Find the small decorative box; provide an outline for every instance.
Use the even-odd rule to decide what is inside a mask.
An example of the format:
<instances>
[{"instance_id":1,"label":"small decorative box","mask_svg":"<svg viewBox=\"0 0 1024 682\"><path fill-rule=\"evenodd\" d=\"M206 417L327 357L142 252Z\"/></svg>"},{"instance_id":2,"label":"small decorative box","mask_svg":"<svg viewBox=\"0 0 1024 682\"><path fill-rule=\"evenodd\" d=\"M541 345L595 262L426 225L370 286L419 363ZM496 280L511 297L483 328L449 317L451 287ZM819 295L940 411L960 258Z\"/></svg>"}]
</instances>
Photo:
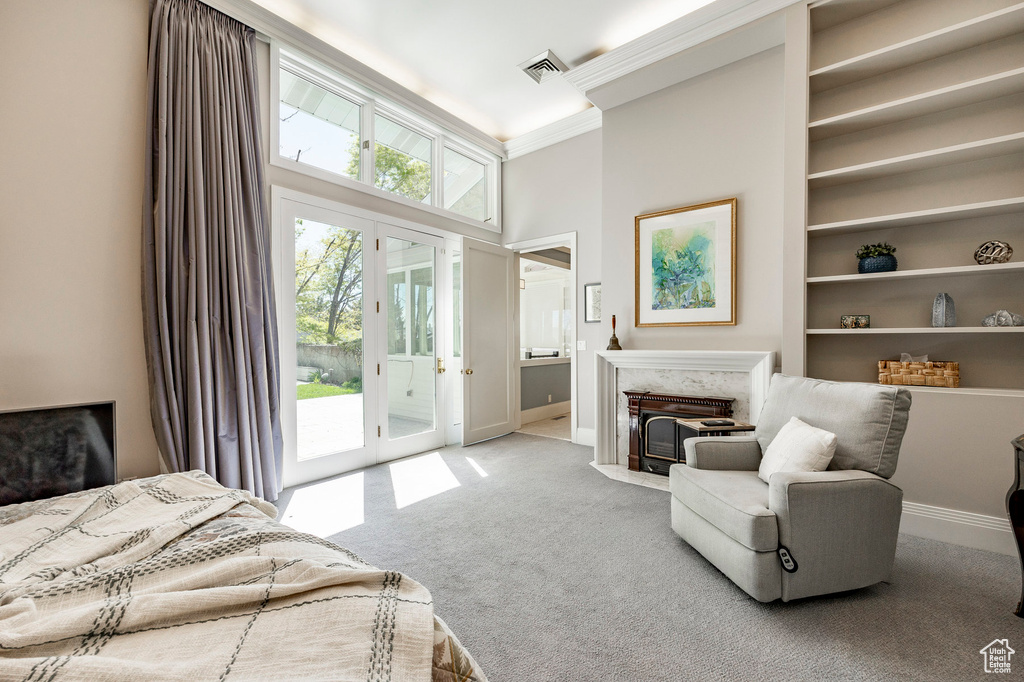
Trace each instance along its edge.
<instances>
[{"instance_id":1,"label":"small decorative box","mask_svg":"<svg viewBox=\"0 0 1024 682\"><path fill-rule=\"evenodd\" d=\"M879 383L887 385L921 386L955 388L959 388L960 381L959 362L911 362L889 361L878 361Z\"/></svg>"},{"instance_id":2,"label":"small decorative box","mask_svg":"<svg viewBox=\"0 0 1024 682\"><path fill-rule=\"evenodd\" d=\"M840 325L842 329L853 329L870 328L870 315L842 315L841 318Z\"/></svg>"}]
</instances>

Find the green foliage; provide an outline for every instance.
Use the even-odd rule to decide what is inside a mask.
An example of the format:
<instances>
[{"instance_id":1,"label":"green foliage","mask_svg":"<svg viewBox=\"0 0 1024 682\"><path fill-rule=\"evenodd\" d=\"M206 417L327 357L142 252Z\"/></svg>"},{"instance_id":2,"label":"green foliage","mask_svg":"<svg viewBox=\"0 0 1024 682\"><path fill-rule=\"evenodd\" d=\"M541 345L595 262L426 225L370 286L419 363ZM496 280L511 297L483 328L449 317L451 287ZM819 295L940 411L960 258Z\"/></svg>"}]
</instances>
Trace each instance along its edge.
<instances>
[{"instance_id":1,"label":"green foliage","mask_svg":"<svg viewBox=\"0 0 1024 682\"><path fill-rule=\"evenodd\" d=\"M309 375L309 380L314 384L321 384L324 378L324 374L323 370L319 368L315 368Z\"/></svg>"},{"instance_id":2,"label":"green foliage","mask_svg":"<svg viewBox=\"0 0 1024 682\"><path fill-rule=\"evenodd\" d=\"M296 227L296 330L300 343L319 344L332 344L362 337L362 233L335 226L320 227L319 239L313 242L303 238L309 226L301 221Z\"/></svg>"},{"instance_id":3,"label":"green foliage","mask_svg":"<svg viewBox=\"0 0 1024 682\"><path fill-rule=\"evenodd\" d=\"M708 262L713 246L710 240L700 233L689 234L682 244L672 229L657 230L653 235L652 252L652 308L656 310L708 308L716 306L713 288L713 271Z\"/></svg>"},{"instance_id":4,"label":"green foliage","mask_svg":"<svg viewBox=\"0 0 1024 682\"><path fill-rule=\"evenodd\" d=\"M360 376L356 376L343 383L342 387L350 390L354 393L362 393L362 381Z\"/></svg>"},{"instance_id":5,"label":"green foliage","mask_svg":"<svg viewBox=\"0 0 1024 682\"><path fill-rule=\"evenodd\" d=\"M374 186L386 191L401 195L416 201L422 201L431 193L431 169L430 165L402 152L377 143L375 149ZM350 163L347 171L349 175L355 177L359 170L359 141L355 140Z\"/></svg>"},{"instance_id":6,"label":"green foliage","mask_svg":"<svg viewBox=\"0 0 1024 682\"><path fill-rule=\"evenodd\" d=\"M358 393L361 392L348 388L335 386L324 384L313 383L311 384L299 384L297 387L297 399L300 400Z\"/></svg>"},{"instance_id":7,"label":"green foliage","mask_svg":"<svg viewBox=\"0 0 1024 682\"><path fill-rule=\"evenodd\" d=\"M866 244L861 246L856 253L856 258L861 259L886 255L891 255L896 252L896 248L888 243L879 243L877 244Z\"/></svg>"}]
</instances>

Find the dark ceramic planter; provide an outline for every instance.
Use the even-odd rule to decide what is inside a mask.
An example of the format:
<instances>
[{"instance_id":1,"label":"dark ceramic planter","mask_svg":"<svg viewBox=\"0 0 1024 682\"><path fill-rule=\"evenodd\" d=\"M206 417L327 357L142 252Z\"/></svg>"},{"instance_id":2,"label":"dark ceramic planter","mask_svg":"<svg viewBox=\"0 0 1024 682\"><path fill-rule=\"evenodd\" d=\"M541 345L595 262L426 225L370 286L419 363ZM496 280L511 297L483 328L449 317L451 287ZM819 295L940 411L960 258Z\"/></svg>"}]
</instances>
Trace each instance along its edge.
<instances>
[{"instance_id":1,"label":"dark ceramic planter","mask_svg":"<svg viewBox=\"0 0 1024 682\"><path fill-rule=\"evenodd\" d=\"M896 257L890 253L884 255L859 259L858 270L859 274L882 272L888 272L897 270L898 264Z\"/></svg>"}]
</instances>

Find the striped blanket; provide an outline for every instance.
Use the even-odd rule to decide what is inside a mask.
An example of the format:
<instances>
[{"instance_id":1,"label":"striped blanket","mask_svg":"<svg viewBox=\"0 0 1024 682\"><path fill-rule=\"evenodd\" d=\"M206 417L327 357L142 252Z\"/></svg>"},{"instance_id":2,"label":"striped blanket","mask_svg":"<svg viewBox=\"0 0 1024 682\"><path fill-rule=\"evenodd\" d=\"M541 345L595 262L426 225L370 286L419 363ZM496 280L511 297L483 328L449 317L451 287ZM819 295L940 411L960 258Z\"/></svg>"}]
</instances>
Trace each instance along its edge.
<instances>
[{"instance_id":1,"label":"striped blanket","mask_svg":"<svg viewBox=\"0 0 1024 682\"><path fill-rule=\"evenodd\" d=\"M431 595L424 587L399 573L379 570L335 544L273 522L275 507L242 491L225 489L204 474L193 472L156 477L36 502L0 507L0 680L220 680L224 679L485 682L486 678L433 611Z\"/></svg>"}]
</instances>

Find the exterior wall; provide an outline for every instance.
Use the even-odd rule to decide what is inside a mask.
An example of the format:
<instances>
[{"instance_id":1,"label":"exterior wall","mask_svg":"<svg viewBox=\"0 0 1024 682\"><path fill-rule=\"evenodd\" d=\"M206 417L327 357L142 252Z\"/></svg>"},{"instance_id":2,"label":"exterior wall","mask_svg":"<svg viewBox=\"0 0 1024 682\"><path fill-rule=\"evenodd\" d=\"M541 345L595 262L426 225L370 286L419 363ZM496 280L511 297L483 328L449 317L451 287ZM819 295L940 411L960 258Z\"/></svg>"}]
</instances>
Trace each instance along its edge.
<instances>
[{"instance_id":1,"label":"exterior wall","mask_svg":"<svg viewBox=\"0 0 1024 682\"><path fill-rule=\"evenodd\" d=\"M122 478L158 474L158 455L149 412L148 376L143 345L141 294L142 207L146 116L149 3L145 0L92 0L88 2L38 1L4 3L0 15L0 50L2 54L0 128L5 134L0 163L0 392L0 409L116 400L118 475Z\"/></svg>"}]
</instances>

